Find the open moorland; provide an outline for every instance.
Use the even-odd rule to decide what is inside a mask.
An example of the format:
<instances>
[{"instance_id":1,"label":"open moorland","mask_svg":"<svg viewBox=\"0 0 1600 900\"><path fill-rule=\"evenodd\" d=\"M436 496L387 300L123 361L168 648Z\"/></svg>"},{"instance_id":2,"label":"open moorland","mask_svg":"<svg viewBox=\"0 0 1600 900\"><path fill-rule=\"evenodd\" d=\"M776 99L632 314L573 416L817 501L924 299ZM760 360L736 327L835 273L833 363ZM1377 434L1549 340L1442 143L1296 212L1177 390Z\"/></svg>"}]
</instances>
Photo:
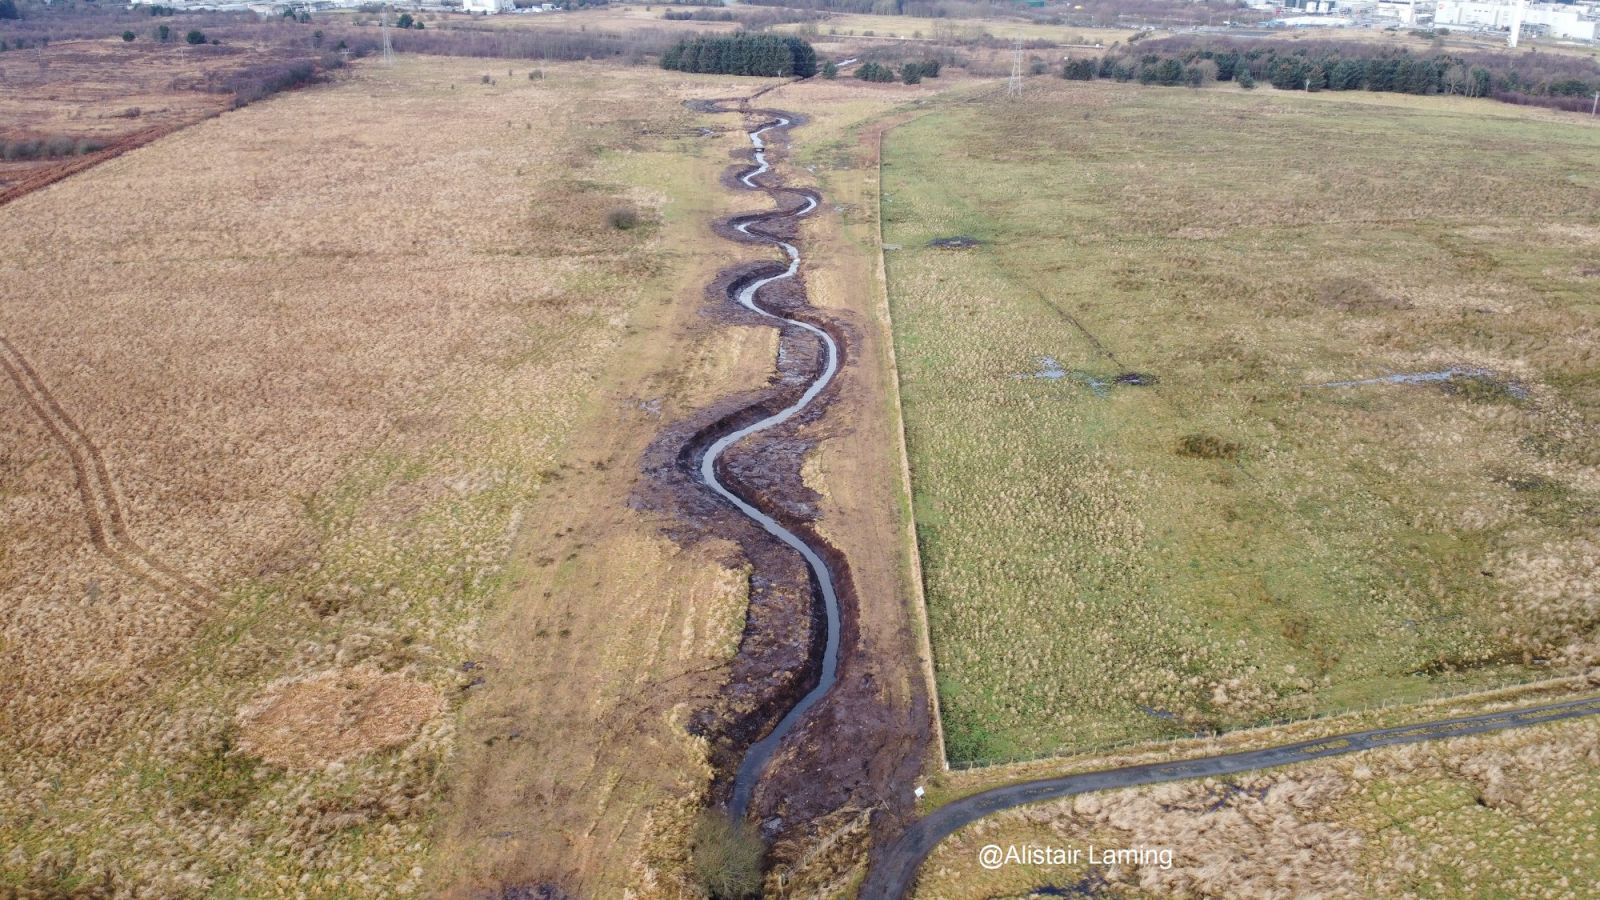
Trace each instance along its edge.
<instances>
[{"instance_id":1,"label":"open moorland","mask_svg":"<svg viewBox=\"0 0 1600 900\"><path fill-rule=\"evenodd\" d=\"M398 60L383 61L376 7L281 16L26 2L0 26L0 226L7 234L0 348L0 897L439 896L449 898L852 896L871 858L921 812L1002 781L1324 736L1348 723L1395 724L1466 691L1538 682L1449 704L1517 703L1594 686L1600 655L1600 342L1596 333L1600 129L1583 118L1474 100L1236 89L1184 90L1055 78L1063 58L1127 53L1128 21L1202 22L1224 6L1156 0L1092 0L1063 15L959 0L872 16L865 0L806 0L811 9L638 4L492 17L423 11L388 29ZM1505 894L1594 880L1595 726L1580 723L1007 813L957 835L930 862L920 888L930 898L1054 889L1164 896L1226 889L1221 859L1256 893L1456 893L1491 875ZM657 65L680 37L740 29L814 42L818 63L856 57L910 83L688 74ZM1185 845L1179 866L982 871L972 852L994 840ZM748 750L803 693L816 702L770 750L733 827L722 815ZM708 489L720 480L825 557L813 567ZM805 411L701 466L707 444L805 392ZM731 303L743 281L768 271L789 240L795 268L757 295L788 327ZM837 582L837 671L823 666L823 567ZM1028 41L1024 99L977 79L1011 71L1011 39ZM761 126L769 128L757 184L739 180ZM810 393L830 341L843 366Z\"/></svg>"},{"instance_id":2,"label":"open moorland","mask_svg":"<svg viewBox=\"0 0 1600 900\"><path fill-rule=\"evenodd\" d=\"M728 540L675 541L680 523L641 507L641 465L667 426L772 384L779 343L772 331L712 315L705 287L722 269L772 253L720 239L708 224L767 201L716 186L747 144L740 116L692 111L683 102L777 87L778 81L664 73L659 68L402 56L394 67L363 61L338 79L215 117L20 198L0 211L15 248L2 270L19 288L0 316L6 404L0 521L4 709L0 884L12 892L166 896L475 894L508 890L680 896L700 891L692 846L714 775L708 738L691 724L726 688L744 622L751 566ZM770 862L784 882L841 886L861 874L886 772L902 784L921 768L930 733L914 574L881 293L868 290L876 263L876 146L856 131L874 117L950 86L950 78L921 86L818 82L773 90L769 102L806 110L783 180L822 187L831 203L802 227L810 300L841 325L849 349L827 421L799 432L817 451L797 474L819 515L815 531L837 546L882 548L848 561L855 590L841 690L786 751L759 798L787 821ZM826 784L806 783L818 764L835 767Z\"/></svg>"},{"instance_id":3,"label":"open moorland","mask_svg":"<svg viewBox=\"0 0 1600 900\"><path fill-rule=\"evenodd\" d=\"M0 203L16 196L282 86L307 79L323 61L315 48L271 43L189 47L171 29L191 23L174 19L147 19L126 23L140 28L134 39L67 40L0 53L0 178ZM174 35L170 41L156 40L148 30L164 26ZM0 29L0 41L28 40L13 38Z\"/></svg>"},{"instance_id":4,"label":"open moorland","mask_svg":"<svg viewBox=\"0 0 1600 900\"><path fill-rule=\"evenodd\" d=\"M1600 723L1591 720L1496 734L1398 747L1256 773L1093 794L1009 811L968 827L941 845L925 866L915 896L921 900L953 900L958 898L1090 895L1145 898L1207 896L1465 897L1576 897L1600 879L1595 833L1600 825ZM990 872L976 862L984 845L1071 849L1080 861L1063 865L1004 865ZM1089 863L1090 847L1097 854L1140 848L1158 854L1137 862Z\"/></svg>"},{"instance_id":5,"label":"open moorland","mask_svg":"<svg viewBox=\"0 0 1600 900\"><path fill-rule=\"evenodd\" d=\"M635 323L673 295L697 259L683 229L703 230L703 195L725 164L729 144L695 126L679 99L726 92L726 79L556 64L532 81L524 65L413 58L214 118L0 207L8 243L0 341L0 628L0 893L259 896L282 894L390 896L423 889L464 702L491 687L515 658L607 660L634 673L645 655L609 648L557 611L539 610L527 644L485 649L478 627L517 572L550 569L543 535L531 535L527 559L506 565L531 500L594 460L567 461L577 423L619 415L602 387ZM642 526L611 578L634 578L672 621L655 645L659 667L702 671L730 653L739 618L740 580L709 554L683 552ZM601 696L571 681L535 733L593 750ZM672 777L703 783L702 751L680 729ZM444 861L441 879L489 877ZM707 356L712 375L744 357Z\"/></svg>"},{"instance_id":6,"label":"open moorland","mask_svg":"<svg viewBox=\"0 0 1600 900\"><path fill-rule=\"evenodd\" d=\"M885 241L935 658L951 762L981 762L1300 717L1563 673L1596 662L1597 391L1595 253L1600 247L1600 182L1589 165L1600 131L1584 119L1455 101L1079 86L1035 80L1025 102L952 103L890 133L885 145Z\"/></svg>"}]
</instances>

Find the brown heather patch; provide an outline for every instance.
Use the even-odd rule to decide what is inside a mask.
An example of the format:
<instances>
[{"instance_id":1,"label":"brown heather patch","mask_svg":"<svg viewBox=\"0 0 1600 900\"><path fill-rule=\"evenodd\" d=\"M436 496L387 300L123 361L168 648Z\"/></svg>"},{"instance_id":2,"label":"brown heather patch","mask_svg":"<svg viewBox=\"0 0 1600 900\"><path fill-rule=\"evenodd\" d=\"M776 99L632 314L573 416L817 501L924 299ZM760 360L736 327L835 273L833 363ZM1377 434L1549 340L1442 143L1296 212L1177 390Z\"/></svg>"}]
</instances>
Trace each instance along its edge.
<instances>
[{"instance_id":1,"label":"brown heather patch","mask_svg":"<svg viewBox=\"0 0 1600 900\"><path fill-rule=\"evenodd\" d=\"M435 687L398 674L386 673L367 665L344 669L332 669L303 678L294 678L271 685L237 713L240 729L239 748L273 764L291 768L311 768L402 744L416 735L422 726L443 709L443 697Z\"/></svg>"},{"instance_id":2,"label":"brown heather patch","mask_svg":"<svg viewBox=\"0 0 1600 900\"><path fill-rule=\"evenodd\" d=\"M1379 311L1386 309L1403 309L1409 305L1404 299L1393 297L1366 280L1342 276L1327 279L1317 284L1314 290L1314 297L1317 303L1323 306L1350 312Z\"/></svg>"}]
</instances>

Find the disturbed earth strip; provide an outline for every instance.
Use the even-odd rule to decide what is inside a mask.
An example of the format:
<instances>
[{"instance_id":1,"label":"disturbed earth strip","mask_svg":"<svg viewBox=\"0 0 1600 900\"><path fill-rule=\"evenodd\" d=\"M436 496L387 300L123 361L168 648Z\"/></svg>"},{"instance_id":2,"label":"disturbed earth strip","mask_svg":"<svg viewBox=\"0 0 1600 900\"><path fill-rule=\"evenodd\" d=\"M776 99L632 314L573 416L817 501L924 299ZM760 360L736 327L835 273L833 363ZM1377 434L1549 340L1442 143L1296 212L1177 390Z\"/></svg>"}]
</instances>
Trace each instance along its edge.
<instances>
[{"instance_id":1,"label":"disturbed earth strip","mask_svg":"<svg viewBox=\"0 0 1600 900\"><path fill-rule=\"evenodd\" d=\"M907 829L887 851L875 859L859 894L860 900L900 900L910 895L919 866L944 838L978 819L1019 806L1080 794L1250 771L1389 746L1493 732L1600 714L1600 698L1589 698L1514 710L1329 736L1280 746L1169 762L1146 764L1019 783L988 790L942 806Z\"/></svg>"},{"instance_id":2,"label":"disturbed earth strip","mask_svg":"<svg viewBox=\"0 0 1600 900\"><path fill-rule=\"evenodd\" d=\"M779 251L726 267L706 286L701 316L706 329L770 327L778 332L776 365L765 384L726 397L666 424L644 454L630 506L659 514L663 534L683 546L699 545L745 577L744 620L736 652L689 712L688 732L705 740L715 772L710 802L759 825L773 870L793 874L799 865L826 879L889 841L914 817L914 785L926 757L931 721L903 591L885 557L854 566L834 541L879 533L888 506L873 498L839 516L834 534L823 535L818 521L823 496L807 481L805 463L819 441L836 439L860 453L877 432L872 420L832 413L837 402L852 411L872 397L872 372L855 370L857 356L871 364L873 343L848 306L814 307L809 298L796 228L823 200L814 190L780 184L773 172L790 132L806 120L788 111L749 108L759 94L742 100L690 101L697 113L745 113L750 149L740 149L721 182L732 191L763 191L776 207L717 219L711 229L725 239Z\"/></svg>"},{"instance_id":3,"label":"disturbed earth strip","mask_svg":"<svg viewBox=\"0 0 1600 900\"><path fill-rule=\"evenodd\" d=\"M204 612L214 598L215 593L153 555L133 538L115 485L101 451L57 400L25 356L6 337L0 337L0 366L19 391L25 403L67 453L75 478L91 541L94 547L125 571L145 581L194 612Z\"/></svg>"},{"instance_id":4,"label":"disturbed earth strip","mask_svg":"<svg viewBox=\"0 0 1600 900\"><path fill-rule=\"evenodd\" d=\"M738 176L738 183L747 189L800 197L803 203L795 209L734 219L732 228L742 235L780 248L788 258L788 266L780 272L730 286L729 293L734 302L783 328L799 329L816 337L823 348L823 366L800 396L789 405L718 438L708 446L699 461L698 474L705 486L804 559L812 584L824 611L825 629L816 683L785 713L775 726L745 752L734 779L729 811L734 818L742 818L748 810L755 787L780 744L810 707L825 695L836 681L840 626L840 610L833 571L815 548L727 485L718 472L725 451L747 438L788 422L811 405L829 385L840 368L840 348L834 337L817 325L773 313L757 302L757 295L765 286L794 278L802 262L797 246L759 228L762 223L803 218L818 207L818 198L812 191L759 185L755 180L770 171L764 134L791 129L796 117L773 111L773 119L747 132L756 166Z\"/></svg>"}]
</instances>

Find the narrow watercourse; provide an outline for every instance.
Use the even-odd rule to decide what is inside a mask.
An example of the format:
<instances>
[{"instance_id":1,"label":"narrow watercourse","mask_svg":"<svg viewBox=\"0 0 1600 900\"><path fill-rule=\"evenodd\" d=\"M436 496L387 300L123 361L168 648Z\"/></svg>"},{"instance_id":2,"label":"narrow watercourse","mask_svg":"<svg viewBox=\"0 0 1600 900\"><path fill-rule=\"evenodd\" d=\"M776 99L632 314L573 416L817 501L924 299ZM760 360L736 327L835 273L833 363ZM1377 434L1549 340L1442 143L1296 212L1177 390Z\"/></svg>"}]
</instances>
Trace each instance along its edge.
<instances>
[{"instance_id":1,"label":"narrow watercourse","mask_svg":"<svg viewBox=\"0 0 1600 900\"><path fill-rule=\"evenodd\" d=\"M729 285L729 300L784 330L797 330L815 337L820 346L822 365L800 396L787 406L717 438L704 449L696 467L700 483L803 559L823 615L824 636L820 644L816 683L789 708L775 726L746 750L734 778L728 813L736 819L745 817L760 779L783 741L811 707L827 694L837 680L841 621L835 574L821 552L756 504L756 498L743 496L727 484L720 469L725 452L751 436L781 426L810 407L835 379L842 361L839 342L821 326L772 312L759 301L764 287L795 278L803 261L798 246L760 228L763 223L797 221L816 210L820 201L816 192L756 181L771 172L765 135L795 127L796 116L772 110L747 111L766 118L748 132L755 165L737 176L737 182L745 188L777 198L781 195L799 197L802 203L793 210L758 213L732 219L733 230L753 241L773 245L787 256L787 267L780 272ZM718 112L744 111L715 107Z\"/></svg>"},{"instance_id":2,"label":"narrow watercourse","mask_svg":"<svg viewBox=\"0 0 1600 900\"><path fill-rule=\"evenodd\" d=\"M979 819L1021 806L1082 794L1254 771L1379 748L1490 733L1600 714L1600 697L1591 697L1524 708L1334 735L1265 748L1131 766L1014 783L971 795L941 806L912 825L872 861L857 900L904 900L912 895L920 866L945 838Z\"/></svg>"}]
</instances>

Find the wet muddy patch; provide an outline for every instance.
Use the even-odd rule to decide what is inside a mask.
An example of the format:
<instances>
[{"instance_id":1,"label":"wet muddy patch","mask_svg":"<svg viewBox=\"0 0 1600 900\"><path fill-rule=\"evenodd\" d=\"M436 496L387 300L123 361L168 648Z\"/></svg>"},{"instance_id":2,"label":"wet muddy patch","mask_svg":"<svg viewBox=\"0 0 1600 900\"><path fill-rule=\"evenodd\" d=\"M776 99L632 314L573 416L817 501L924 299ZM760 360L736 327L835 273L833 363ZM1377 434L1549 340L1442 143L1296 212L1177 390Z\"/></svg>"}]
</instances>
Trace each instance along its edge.
<instances>
[{"instance_id":1,"label":"wet muddy patch","mask_svg":"<svg viewBox=\"0 0 1600 900\"><path fill-rule=\"evenodd\" d=\"M974 237L963 235L952 236L933 239L928 242L927 246L936 249L959 250L968 249L982 245L983 241Z\"/></svg>"},{"instance_id":2,"label":"wet muddy patch","mask_svg":"<svg viewBox=\"0 0 1600 900\"><path fill-rule=\"evenodd\" d=\"M1395 373L1360 379L1323 382L1310 386L1318 388L1352 388L1376 385L1431 385L1448 394L1476 403L1494 403L1519 402L1528 399L1529 393L1525 385L1499 376L1491 370L1473 367L1452 367L1444 369L1428 371Z\"/></svg>"},{"instance_id":3,"label":"wet muddy patch","mask_svg":"<svg viewBox=\"0 0 1600 900\"><path fill-rule=\"evenodd\" d=\"M1038 366L1035 372L1013 376L1022 380L1070 381L1086 387L1097 397L1108 397L1114 388L1125 387L1143 387L1156 385L1160 380L1154 374L1142 372L1125 372L1113 375L1105 375L1084 370L1066 369L1054 356L1042 356L1037 359Z\"/></svg>"}]
</instances>

